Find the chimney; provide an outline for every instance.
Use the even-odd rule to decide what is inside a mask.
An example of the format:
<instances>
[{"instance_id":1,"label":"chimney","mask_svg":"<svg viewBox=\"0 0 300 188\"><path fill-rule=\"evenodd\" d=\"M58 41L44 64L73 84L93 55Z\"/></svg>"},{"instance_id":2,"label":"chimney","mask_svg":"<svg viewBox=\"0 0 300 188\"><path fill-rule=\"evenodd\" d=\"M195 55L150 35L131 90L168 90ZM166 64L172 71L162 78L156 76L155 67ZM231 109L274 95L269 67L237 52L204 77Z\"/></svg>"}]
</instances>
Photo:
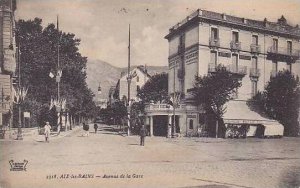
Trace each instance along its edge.
<instances>
[{"instance_id":1,"label":"chimney","mask_svg":"<svg viewBox=\"0 0 300 188\"><path fill-rule=\"evenodd\" d=\"M264 26L267 27L268 27L268 22L266 17L264 20Z\"/></svg>"},{"instance_id":2,"label":"chimney","mask_svg":"<svg viewBox=\"0 0 300 188\"><path fill-rule=\"evenodd\" d=\"M225 20L226 20L226 14L224 12L222 15L222 19Z\"/></svg>"}]
</instances>

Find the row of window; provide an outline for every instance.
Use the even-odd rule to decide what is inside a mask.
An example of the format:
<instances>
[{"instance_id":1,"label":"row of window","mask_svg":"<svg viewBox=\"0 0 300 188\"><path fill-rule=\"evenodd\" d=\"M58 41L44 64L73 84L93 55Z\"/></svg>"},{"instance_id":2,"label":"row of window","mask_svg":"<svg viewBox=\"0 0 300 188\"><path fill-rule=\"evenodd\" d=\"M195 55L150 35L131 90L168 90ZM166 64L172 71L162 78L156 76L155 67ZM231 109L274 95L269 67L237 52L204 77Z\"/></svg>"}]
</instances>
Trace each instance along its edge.
<instances>
[{"instance_id":1,"label":"row of window","mask_svg":"<svg viewBox=\"0 0 300 188\"><path fill-rule=\"evenodd\" d=\"M210 63L216 65L218 64L217 58L218 60L218 52L216 51L211 51L211 54ZM238 67L239 59L238 54L232 54L232 64L236 67ZM257 69L257 61L258 63L257 57L253 56L255 57L252 57L252 68Z\"/></svg>"},{"instance_id":2,"label":"row of window","mask_svg":"<svg viewBox=\"0 0 300 188\"><path fill-rule=\"evenodd\" d=\"M211 39L214 40L218 40L219 38L219 33L218 28L213 28L212 26L211 31ZM239 41L239 32L235 31L232 31L232 41L236 43L240 42ZM252 35L252 44L254 45L258 45L258 36L256 35ZM273 39L273 48L274 50L278 50L278 39L274 38ZM288 53L290 51L291 53L292 49L292 41L287 41L287 49Z\"/></svg>"}]
</instances>

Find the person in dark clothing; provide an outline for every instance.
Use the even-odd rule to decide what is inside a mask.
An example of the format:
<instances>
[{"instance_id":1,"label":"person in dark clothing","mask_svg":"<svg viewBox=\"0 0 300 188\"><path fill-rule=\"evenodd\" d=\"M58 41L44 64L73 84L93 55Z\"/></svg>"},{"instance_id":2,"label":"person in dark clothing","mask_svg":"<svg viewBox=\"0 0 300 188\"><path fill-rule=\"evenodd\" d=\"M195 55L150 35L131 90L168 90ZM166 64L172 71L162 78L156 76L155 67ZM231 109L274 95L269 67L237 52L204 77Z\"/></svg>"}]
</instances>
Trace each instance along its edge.
<instances>
[{"instance_id":1,"label":"person in dark clothing","mask_svg":"<svg viewBox=\"0 0 300 188\"><path fill-rule=\"evenodd\" d=\"M94 124L95 133L96 135L98 127L97 123Z\"/></svg>"},{"instance_id":2,"label":"person in dark clothing","mask_svg":"<svg viewBox=\"0 0 300 188\"><path fill-rule=\"evenodd\" d=\"M144 146L145 139L146 135L146 130L144 126L143 124L140 130L140 145L143 146Z\"/></svg>"}]
</instances>

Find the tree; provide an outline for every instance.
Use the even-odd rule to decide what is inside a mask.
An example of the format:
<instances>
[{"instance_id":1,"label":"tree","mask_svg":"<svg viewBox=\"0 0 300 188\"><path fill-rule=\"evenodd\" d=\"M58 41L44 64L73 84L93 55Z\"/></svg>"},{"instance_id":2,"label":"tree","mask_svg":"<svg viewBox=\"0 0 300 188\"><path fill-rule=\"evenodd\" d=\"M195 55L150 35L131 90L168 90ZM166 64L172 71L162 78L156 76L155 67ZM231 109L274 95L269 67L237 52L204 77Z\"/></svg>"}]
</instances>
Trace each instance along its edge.
<instances>
[{"instance_id":1,"label":"tree","mask_svg":"<svg viewBox=\"0 0 300 188\"><path fill-rule=\"evenodd\" d=\"M80 39L76 38L74 34L70 33L59 32L53 23L44 28L42 26L42 19L36 18L33 20L19 20L16 25L16 40L20 47L21 55L21 71L22 85L29 87L26 105L24 105L24 110L33 112L33 115L31 119L34 124L43 124L43 118L37 118L43 116L42 111L45 113L45 110L37 110L34 106L43 106L43 109L49 109L50 98L56 98L57 94L57 84L54 78L48 77L51 71L54 75L58 71L57 66L57 60L58 52L57 47L59 43L60 54L59 52L60 66L62 73L60 85L60 95L67 100L67 108L73 117L76 116L78 120L82 116L90 118L96 115L96 106L93 100L93 93L88 87L86 81L86 68L87 58L80 55L78 47L80 44Z\"/></svg>"},{"instance_id":2,"label":"tree","mask_svg":"<svg viewBox=\"0 0 300 188\"><path fill-rule=\"evenodd\" d=\"M139 92L138 90L138 96L144 103L148 103L152 101L161 103L169 100L168 91L168 74L166 73L160 73L162 74L157 74L151 77L140 90Z\"/></svg>"},{"instance_id":3,"label":"tree","mask_svg":"<svg viewBox=\"0 0 300 188\"><path fill-rule=\"evenodd\" d=\"M194 88L191 93L197 105L203 106L207 113L212 113L217 122L216 129L218 129L218 124L221 123L220 131L217 131L216 136L217 134L223 137L225 132L225 128L222 120L223 114L226 112L225 103L232 99L232 97L235 92L241 85L241 83L237 77L237 76L227 71L225 67L220 65L216 68L216 72L205 76L196 76L194 86Z\"/></svg>"},{"instance_id":4,"label":"tree","mask_svg":"<svg viewBox=\"0 0 300 188\"><path fill-rule=\"evenodd\" d=\"M266 87L264 92L258 94L251 99L257 107L260 112L266 114L267 116L277 120L284 125L284 136L297 136L299 133L299 127L297 117L298 119L300 104L300 85L299 78L294 76L288 71L279 71L276 77L272 77L268 83Z\"/></svg>"}]
</instances>

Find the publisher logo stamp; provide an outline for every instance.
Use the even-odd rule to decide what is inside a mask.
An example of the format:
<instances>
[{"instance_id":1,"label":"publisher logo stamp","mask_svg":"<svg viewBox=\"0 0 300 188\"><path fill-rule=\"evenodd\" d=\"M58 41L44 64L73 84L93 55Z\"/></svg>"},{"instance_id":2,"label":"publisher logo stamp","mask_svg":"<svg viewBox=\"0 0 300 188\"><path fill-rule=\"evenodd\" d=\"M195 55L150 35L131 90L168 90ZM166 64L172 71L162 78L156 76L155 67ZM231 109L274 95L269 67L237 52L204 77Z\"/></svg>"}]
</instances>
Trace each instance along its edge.
<instances>
[{"instance_id":1,"label":"publisher logo stamp","mask_svg":"<svg viewBox=\"0 0 300 188\"><path fill-rule=\"evenodd\" d=\"M27 160L23 160L23 162L15 162L14 160L10 160L9 162L10 166L11 166L10 171L26 171L26 167L28 163L28 162Z\"/></svg>"}]
</instances>

